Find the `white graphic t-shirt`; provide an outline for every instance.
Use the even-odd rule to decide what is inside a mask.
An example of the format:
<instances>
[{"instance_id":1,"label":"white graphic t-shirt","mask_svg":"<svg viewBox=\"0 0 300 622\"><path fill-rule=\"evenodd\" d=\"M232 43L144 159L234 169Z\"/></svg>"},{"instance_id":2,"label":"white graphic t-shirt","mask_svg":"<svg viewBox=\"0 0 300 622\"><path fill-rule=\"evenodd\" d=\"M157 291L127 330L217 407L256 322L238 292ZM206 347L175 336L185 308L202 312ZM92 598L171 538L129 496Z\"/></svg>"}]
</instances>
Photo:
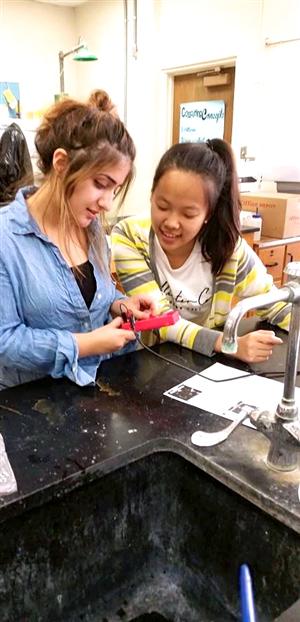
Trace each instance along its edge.
<instances>
[{"instance_id":1,"label":"white graphic t-shirt","mask_svg":"<svg viewBox=\"0 0 300 622\"><path fill-rule=\"evenodd\" d=\"M155 262L161 285L161 289L170 302L170 306L177 309L182 317L197 323L203 323L209 314L211 306L211 301L213 293L213 277L210 264L204 259L201 251L200 244L196 242L192 252L184 264L179 268L174 269L170 265L167 257L160 245L156 235L154 241Z\"/></svg>"}]
</instances>

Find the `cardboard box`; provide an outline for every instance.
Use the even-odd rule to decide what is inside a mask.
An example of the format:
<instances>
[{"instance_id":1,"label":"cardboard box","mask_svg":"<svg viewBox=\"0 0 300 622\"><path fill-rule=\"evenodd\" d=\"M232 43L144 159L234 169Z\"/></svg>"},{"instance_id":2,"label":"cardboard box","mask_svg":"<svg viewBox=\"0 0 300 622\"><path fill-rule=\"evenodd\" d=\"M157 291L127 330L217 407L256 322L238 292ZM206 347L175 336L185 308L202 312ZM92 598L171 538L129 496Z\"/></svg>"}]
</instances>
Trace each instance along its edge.
<instances>
[{"instance_id":1,"label":"cardboard box","mask_svg":"<svg viewBox=\"0 0 300 622\"><path fill-rule=\"evenodd\" d=\"M262 236L278 238L286 238L300 235L300 194L274 193L241 193L240 197L241 199L242 210L258 212L262 217Z\"/></svg>"}]
</instances>

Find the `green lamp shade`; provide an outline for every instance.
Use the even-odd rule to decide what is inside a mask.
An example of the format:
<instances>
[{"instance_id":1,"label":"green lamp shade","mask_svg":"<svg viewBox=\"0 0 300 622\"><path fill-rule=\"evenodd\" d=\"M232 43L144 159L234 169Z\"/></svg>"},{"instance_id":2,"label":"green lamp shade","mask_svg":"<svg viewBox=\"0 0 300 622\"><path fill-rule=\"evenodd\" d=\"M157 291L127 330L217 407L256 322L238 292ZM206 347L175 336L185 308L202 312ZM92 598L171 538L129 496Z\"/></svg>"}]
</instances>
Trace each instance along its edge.
<instances>
[{"instance_id":1,"label":"green lamp shade","mask_svg":"<svg viewBox=\"0 0 300 622\"><path fill-rule=\"evenodd\" d=\"M78 61L93 61L98 60L98 57L94 54L93 54L86 46L81 49L74 55L73 60Z\"/></svg>"}]
</instances>

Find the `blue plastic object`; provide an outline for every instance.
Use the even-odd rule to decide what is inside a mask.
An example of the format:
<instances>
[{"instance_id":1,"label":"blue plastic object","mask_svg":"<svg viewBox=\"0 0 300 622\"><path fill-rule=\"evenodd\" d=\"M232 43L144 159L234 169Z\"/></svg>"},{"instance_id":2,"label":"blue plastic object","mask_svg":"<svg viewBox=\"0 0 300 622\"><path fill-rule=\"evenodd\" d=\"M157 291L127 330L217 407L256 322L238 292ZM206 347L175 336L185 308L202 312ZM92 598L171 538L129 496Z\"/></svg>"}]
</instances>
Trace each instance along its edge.
<instances>
[{"instance_id":1,"label":"blue plastic object","mask_svg":"<svg viewBox=\"0 0 300 622\"><path fill-rule=\"evenodd\" d=\"M249 568L247 564L242 564L240 567L239 577L240 593L241 602L242 622L257 622L254 600L251 575Z\"/></svg>"}]
</instances>

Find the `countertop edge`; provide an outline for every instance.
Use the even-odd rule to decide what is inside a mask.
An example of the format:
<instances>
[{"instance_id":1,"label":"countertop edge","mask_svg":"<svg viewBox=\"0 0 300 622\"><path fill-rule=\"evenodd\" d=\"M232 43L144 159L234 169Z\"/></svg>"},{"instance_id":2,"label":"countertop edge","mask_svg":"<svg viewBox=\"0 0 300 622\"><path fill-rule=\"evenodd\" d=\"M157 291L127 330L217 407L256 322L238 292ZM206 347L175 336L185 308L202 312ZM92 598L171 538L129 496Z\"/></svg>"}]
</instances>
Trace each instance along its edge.
<instances>
[{"instance_id":1,"label":"countertop edge","mask_svg":"<svg viewBox=\"0 0 300 622\"><path fill-rule=\"evenodd\" d=\"M11 495L11 499L6 496L2 498L5 503L1 504L0 497L0 523L4 523L9 518L17 516L22 512L31 510L51 501L55 498L61 498L77 488L93 482L108 474L125 467L139 460L156 453L165 452L174 453L192 464L205 473L221 483L231 490L288 527L299 533L299 520L292 513L281 507L270 498L262 492L258 493L251 485L247 484L233 473L228 474L228 470L215 462L210 455L206 456L198 452L198 450L177 439L167 436L152 439L144 442L123 452L69 475L20 498L18 493Z\"/></svg>"}]
</instances>

